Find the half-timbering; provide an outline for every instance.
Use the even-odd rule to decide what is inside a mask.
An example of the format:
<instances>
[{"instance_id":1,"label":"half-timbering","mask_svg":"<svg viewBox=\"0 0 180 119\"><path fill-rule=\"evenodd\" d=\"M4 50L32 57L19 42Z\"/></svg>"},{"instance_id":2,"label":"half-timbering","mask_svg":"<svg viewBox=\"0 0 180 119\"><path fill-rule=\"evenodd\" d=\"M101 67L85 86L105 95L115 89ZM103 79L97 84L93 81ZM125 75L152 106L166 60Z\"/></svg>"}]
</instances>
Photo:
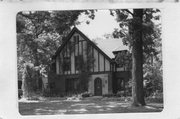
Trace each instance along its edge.
<instances>
[{"instance_id":1,"label":"half-timbering","mask_svg":"<svg viewBox=\"0 0 180 119\"><path fill-rule=\"evenodd\" d=\"M53 61L48 78L50 86L51 91L55 91L57 93L77 93L87 91L92 94L95 95L103 95L108 94L115 93L123 87L123 90L125 87L123 86L125 83L129 78L129 72L126 71L128 70L122 70L118 69L118 66L114 59L112 59L107 55L98 47L90 40L79 30L75 27L74 27L67 37L65 39L63 43L58 49L53 57ZM122 84L123 80L125 82Z\"/></svg>"}]
</instances>

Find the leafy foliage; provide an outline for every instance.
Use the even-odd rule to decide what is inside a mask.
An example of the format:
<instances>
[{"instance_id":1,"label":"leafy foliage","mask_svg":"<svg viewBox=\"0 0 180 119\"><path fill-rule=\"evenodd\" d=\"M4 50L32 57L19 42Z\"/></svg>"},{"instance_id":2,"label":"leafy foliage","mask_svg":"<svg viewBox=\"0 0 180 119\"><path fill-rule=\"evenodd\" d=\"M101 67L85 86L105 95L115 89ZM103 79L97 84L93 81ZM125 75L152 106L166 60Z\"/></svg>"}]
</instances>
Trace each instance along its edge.
<instances>
[{"instance_id":1,"label":"leafy foliage","mask_svg":"<svg viewBox=\"0 0 180 119\"><path fill-rule=\"evenodd\" d=\"M48 65L52 63L51 58L54 54L57 49L63 42L64 37L70 32L72 26L74 26L79 23L78 21L78 17L82 14L86 14L90 19L94 19L93 13L94 15L94 10L88 10L84 11L82 10L79 10L75 11L23 11L18 13L16 17L17 23L16 21L17 31L17 54L18 80L23 80L22 86L23 92L23 97L28 98L32 97L36 91L36 89L39 89L41 93L42 94L44 90L37 83L42 77L40 76L44 75L48 75L47 74ZM38 68L38 71L34 71L34 67ZM28 65L25 64L32 64L32 66ZM41 71L44 70L43 72Z\"/></svg>"},{"instance_id":2,"label":"leafy foliage","mask_svg":"<svg viewBox=\"0 0 180 119\"><path fill-rule=\"evenodd\" d=\"M133 18L133 13L129 11L131 10L125 9L121 10L111 10L111 15L115 16L116 14L116 19L118 23L119 21L119 29L116 28L113 33L113 36L116 38L122 38L124 44L130 46L130 49L136 39L136 35L137 33L133 28L132 26L139 27L139 28L142 32L143 42L143 46L144 58L142 59L146 59L150 57L151 55L155 56L159 53L157 50L157 46L158 48L161 44L161 25L162 24L158 23L160 19L160 10L158 9L144 9L143 22L141 25L140 21L136 18ZM146 60L143 61L146 62ZM142 25L142 27L140 26Z\"/></svg>"},{"instance_id":3,"label":"leafy foliage","mask_svg":"<svg viewBox=\"0 0 180 119\"><path fill-rule=\"evenodd\" d=\"M124 9L122 10L111 10L111 15L116 15L116 19L119 24L119 29L115 29L114 33L113 31L113 36L117 38L122 38L124 44L129 46L132 51L132 59L133 63L132 68L132 87L133 105L137 106L139 102L141 105L145 105L143 87L143 63L148 65L153 63L152 61L154 60L151 60L155 58L157 59L158 58L158 54L161 53L161 42L158 41L161 41L161 28L160 23L158 24L160 17L160 10L156 9L134 9L132 10L128 9ZM156 78L157 75L152 78Z\"/></svg>"},{"instance_id":4,"label":"leafy foliage","mask_svg":"<svg viewBox=\"0 0 180 119\"><path fill-rule=\"evenodd\" d=\"M163 92L163 85L162 70L162 64L161 62L157 62L152 65L144 65L144 85L146 96L150 96L154 94L152 93L156 93L157 91L161 93Z\"/></svg>"},{"instance_id":5,"label":"leafy foliage","mask_svg":"<svg viewBox=\"0 0 180 119\"><path fill-rule=\"evenodd\" d=\"M40 70L36 67L34 67L34 65L29 63L30 64L25 64L25 69L23 73L23 79L22 88L23 94L23 98L31 99L35 93L37 93L41 78L40 80L38 76L39 74L38 75L39 71Z\"/></svg>"},{"instance_id":6,"label":"leafy foliage","mask_svg":"<svg viewBox=\"0 0 180 119\"><path fill-rule=\"evenodd\" d=\"M79 60L78 64L80 68L79 69L80 73L79 77L80 83L81 87L80 85L80 90L81 92L86 91L88 91L88 86L89 78L90 74L89 74L91 69L93 66L95 60L93 56L92 58L92 51L91 47L87 41L87 46L85 50L85 51L87 55L86 61L84 58L79 59Z\"/></svg>"},{"instance_id":7,"label":"leafy foliage","mask_svg":"<svg viewBox=\"0 0 180 119\"><path fill-rule=\"evenodd\" d=\"M63 40L64 37L69 33L72 26L78 24L78 16L82 14L86 14L89 18L93 18L94 10L80 11L76 10L78 11L27 11L19 12L17 15L17 41L18 71L18 76L21 80L22 73L24 69L23 68L23 64L28 62L32 63L36 66L47 67L48 64L50 64L52 55L54 54L58 47L62 44Z\"/></svg>"},{"instance_id":8,"label":"leafy foliage","mask_svg":"<svg viewBox=\"0 0 180 119\"><path fill-rule=\"evenodd\" d=\"M127 71L130 71L132 67L132 62L131 53L128 51L127 50L119 52L115 58L115 62L117 63L119 67L123 67L126 68Z\"/></svg>"}]
</instances>

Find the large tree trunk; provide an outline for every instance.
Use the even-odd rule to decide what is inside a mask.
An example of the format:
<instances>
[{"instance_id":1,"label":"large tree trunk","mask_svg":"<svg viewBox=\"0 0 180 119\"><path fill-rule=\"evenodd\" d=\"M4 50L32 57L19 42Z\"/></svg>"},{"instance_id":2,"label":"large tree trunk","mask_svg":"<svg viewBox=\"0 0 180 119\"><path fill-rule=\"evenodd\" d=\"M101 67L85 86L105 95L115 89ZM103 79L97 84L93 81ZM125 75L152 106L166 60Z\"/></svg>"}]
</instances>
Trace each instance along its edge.
<instances>
[{"instance_id":1,"label":"large tree trunk","mask_svg":"<svg viewBox=\"0 0 180 119\"><path fill-rule=\"evenodd\" d=\"M143 47L142 34L142 25L143 9L135 9L133 10L134 14L134 20L136 20L135 23L132 24L133 32L133 39L134 41L132 47L132 63L133 61L132 68L132 95L133 101L132 105L135 106L141 105L145 105L144 95L143 84L143 52L142 45Z\"/></svg>"}]
</instances>

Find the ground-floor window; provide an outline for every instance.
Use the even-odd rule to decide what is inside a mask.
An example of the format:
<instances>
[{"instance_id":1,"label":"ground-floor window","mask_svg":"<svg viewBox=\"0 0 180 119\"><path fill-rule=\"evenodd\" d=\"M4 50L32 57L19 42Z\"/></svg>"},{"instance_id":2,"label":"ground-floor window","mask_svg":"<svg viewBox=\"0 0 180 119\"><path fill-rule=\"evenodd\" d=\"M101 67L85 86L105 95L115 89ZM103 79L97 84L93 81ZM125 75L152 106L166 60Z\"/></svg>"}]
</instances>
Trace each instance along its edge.
<instances>
[{"instance_id":1,"label":"ground-floor window","mask_svg":"<svg viewBox=\"0 0 180 119\"><path fill-rule=\"evenodd\" d=\"M68 78L70 79L66 79L66 92L69 93L75 93L79 91L79 79L77 78Z\"/></svg>"}]
</instances>

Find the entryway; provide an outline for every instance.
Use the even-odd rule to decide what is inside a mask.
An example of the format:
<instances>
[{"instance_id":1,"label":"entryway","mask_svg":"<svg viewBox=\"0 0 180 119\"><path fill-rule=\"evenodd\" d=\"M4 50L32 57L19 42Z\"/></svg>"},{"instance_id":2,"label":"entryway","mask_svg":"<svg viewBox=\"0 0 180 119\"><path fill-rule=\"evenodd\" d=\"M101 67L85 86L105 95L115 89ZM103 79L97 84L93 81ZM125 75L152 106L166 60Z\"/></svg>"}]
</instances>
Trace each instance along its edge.
<instances>
[{"instance_id":1,"label":"entryway","mask_svg":"<svg viewBox=\"0 0 180 119\"><path fill-rule=\"evenodd\" d=\"M94 81L94 95L97 96L101 96L102 94L102 82L101 78L96 78Z\"/></svg>"}]
</instances>

